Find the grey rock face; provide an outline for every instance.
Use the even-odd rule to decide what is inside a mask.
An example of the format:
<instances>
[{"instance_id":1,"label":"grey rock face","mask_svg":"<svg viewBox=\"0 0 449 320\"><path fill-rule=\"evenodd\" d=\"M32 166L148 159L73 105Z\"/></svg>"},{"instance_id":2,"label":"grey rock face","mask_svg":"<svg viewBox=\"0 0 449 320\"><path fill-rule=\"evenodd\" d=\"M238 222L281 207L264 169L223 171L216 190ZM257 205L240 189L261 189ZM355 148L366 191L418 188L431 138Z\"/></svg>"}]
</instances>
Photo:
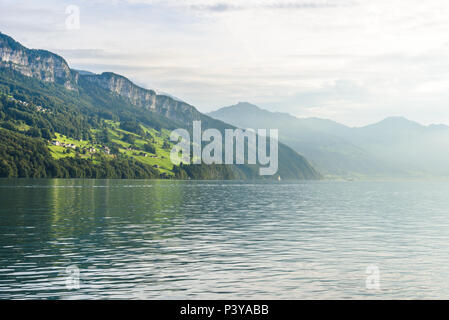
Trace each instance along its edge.
<instances>
[{"instance_id":1,"label":"grey rock face","mask_svg":"<svg viewBox=\"0 0 449 320\"><path fill-rule=\"evenodd\" d=\"M70 69L66 61L61 57L48 51L27 49L11 38L5 35L0 33L0 67L9 67L21 73L26 76L34 77L47 82L52 82L63 85L66 88L70 90L75 90L78 74Z\"/></svg>"},{"instance_id":2,"label":"grey rock face","mask_svg":"<svg viewBox=\"0 0 449 320\"><path fill-rule=\"evenodd\" d=\"M99 75L84 75L83 77L93 83L97 84L103 88L120 95L125 97L131 100L133 104L141 107L145 107L149 109L154 109L155 104L156 94L153 90L149 90L141 88L132 83L130 80L122 76L110 72L106 72Z\"/></svg>"},{"instance_id":3,"label":"grey rock face","mask_svg":"<svg viewBox=\"0 0 449 320\"><path fill-rule=\"evenodd\" d=\"M83 78L110 91L127 98L135 105L158 113L172 120L188 123L195 119L201 119L201 113L194 107L184 102L176 100L166 95L158 95L155 91L142 88L136 85L128 79L120 75L109 72L106 72L99 75L82 75Z\"/></svg>"},{"instance_id":4,"label":"grey rock face","mask_svg":"<svg viewBox=\"0 0 449 320\"><path fill-rule=\"evenodd\" d=\"M70 90L77 90L79 77L82 77L92 83L128 99L135 105L158 113L170 119L185 123L190 123L194 119L200 119L201 114L195 107L166 95L158 95L154 90L150 90L139 87L125 77L110 72L106 72L99 75L84 72L80 73L70 68L65 60L61 57L48 51L29 49L25 47L7 35L0 33L0 67L9 67L21 73L26 76L37 78L44 81L60 84Z\"/></svg>"}]
</instances>

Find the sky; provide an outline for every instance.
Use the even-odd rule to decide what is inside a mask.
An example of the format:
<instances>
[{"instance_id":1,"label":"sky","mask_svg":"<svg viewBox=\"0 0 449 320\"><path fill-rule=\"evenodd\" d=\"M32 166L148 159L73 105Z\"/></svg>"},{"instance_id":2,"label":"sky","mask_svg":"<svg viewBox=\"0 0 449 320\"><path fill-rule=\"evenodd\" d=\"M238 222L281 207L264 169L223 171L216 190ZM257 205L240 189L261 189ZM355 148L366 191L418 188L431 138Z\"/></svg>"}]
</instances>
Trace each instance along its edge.
<instances>
[{"instance_id":1,"label":"sky","mask_svg":"<svg viewBox=\"0 0 449 320\"><path fill-rule=\"evenodd\" d=\"M29 48L43 48L62 55L72 68L87 70L98 73L110 71L122 74L141 86L173 95L195 106L202 112L208 112L245 100L271 111L287 112L298 117L317 117L330 119L352 126L360 126L379 121L389 116L402 116L423 124L438 123L449 124L449 4L447 0L375 0L264 0L142 0L36 1L0 0L0 31L11 36ZM79 26L75 21L79 9Z\"/></svg>"}]
</instances>

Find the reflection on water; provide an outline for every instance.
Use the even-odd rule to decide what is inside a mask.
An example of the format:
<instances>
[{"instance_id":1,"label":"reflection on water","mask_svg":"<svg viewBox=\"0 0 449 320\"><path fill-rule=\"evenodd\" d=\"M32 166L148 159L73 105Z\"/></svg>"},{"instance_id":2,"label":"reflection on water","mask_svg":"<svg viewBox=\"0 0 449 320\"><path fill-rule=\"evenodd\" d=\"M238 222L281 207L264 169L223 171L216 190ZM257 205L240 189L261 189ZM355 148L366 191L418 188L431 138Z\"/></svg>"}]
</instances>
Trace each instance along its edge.
<instances>
[{"instance_id":1,"label":"reflection on water","mask_svg":"<svg viewBox=\"0 0 449 320\"><path fill-rule=\"evenodd\" d=\"M122 180L0 180L0 298L61 298L65 299L98 298L162 299L171 298L236 298L449 298L449 199L449 184L416 182L312 182L290 183L259 182L253 183L212 181L203 182ZM380 269L380 290L366 289L367 269L371 265ZM67 267L79 268L79 289L69 289Z\"/></svg>"}]
</instances>

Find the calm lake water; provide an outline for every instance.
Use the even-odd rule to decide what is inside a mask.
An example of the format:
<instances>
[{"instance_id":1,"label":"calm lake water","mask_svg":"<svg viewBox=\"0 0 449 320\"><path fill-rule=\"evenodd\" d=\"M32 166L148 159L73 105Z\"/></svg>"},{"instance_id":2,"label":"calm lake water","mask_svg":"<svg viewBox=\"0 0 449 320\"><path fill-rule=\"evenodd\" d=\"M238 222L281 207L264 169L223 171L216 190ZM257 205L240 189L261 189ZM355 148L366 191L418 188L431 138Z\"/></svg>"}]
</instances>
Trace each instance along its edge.
<instances>
[{"instance_id":1,"label":"calm lake water","mask_svg":"<svg viewBox=\"0 0 449 320\"><path fill-rule=\"evenodd\" d=\"M0 180L0 299L54 298L59 299L106 299L110 298L143 299L231 299L375 298L449 298L449 183L411 182L263 182L102 180ZM380 275L376 283L376 269Z\"/></svg>"}]
</instances>

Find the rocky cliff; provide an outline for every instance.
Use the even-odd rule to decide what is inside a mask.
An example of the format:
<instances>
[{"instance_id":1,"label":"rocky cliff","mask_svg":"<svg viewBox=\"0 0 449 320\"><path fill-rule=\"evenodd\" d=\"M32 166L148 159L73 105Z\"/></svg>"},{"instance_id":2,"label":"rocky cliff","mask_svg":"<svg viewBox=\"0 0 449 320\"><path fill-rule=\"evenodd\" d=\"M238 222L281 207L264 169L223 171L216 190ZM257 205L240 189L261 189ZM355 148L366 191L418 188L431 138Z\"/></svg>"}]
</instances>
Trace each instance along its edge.
<instances>
[{"instance_id":1,"label":"rocky cliff","mask_svg":"<svg viewBox=\"0 0 449 320\"><path fill-rule=\"evenodd\" d=\"M134 105L154 111L172 120L178 121L190 125L192 120L201 119L202 114L194 107L184 102L172 98L166 95L158 95L155 91L142 88L136 85L124 76L109 72L106 72L99 75L80 75L82 77L90 82L100 86L119 95L129 99Z\"/></svg>"},{"instance_id":2,"label":"rocky cliff","mask_svg":"<svg viewBox=\"0 0 449 320\"><path fill-rule=\"evenodd\" d=\"M101 87L128 99L135 105L150 110L154 111L172 120L178 121L190 125L192 120L199 119L203 116L195 107L166 95L158 95L154 90L150 90L139 87L125 77L111 72L107 72L100 74L94 74L76 71L71 69L63 58L53 53L43 50L28 49L7 35L0 33L0 67L9 67L27 76L37 78L44 81L56 83L61 85L70 90L78 90L79 78L82 77L88 82Z\"/></svg>"},{"instance_id":3,"label":"rocky cliff","mask_svg":"<svg viewBox=\"0 0 449 320\"><path fill-rule=\"evenodd\" d=\"M66 61L60 56L44 50L35 50L26 48L10 37L0 33L0 67L9 67L27 76L34 77L47 82L51 82L63 85L66 88L70 90L75 90L78 77L78 73L70 69Z\"/></svg>"}]
</instances>

